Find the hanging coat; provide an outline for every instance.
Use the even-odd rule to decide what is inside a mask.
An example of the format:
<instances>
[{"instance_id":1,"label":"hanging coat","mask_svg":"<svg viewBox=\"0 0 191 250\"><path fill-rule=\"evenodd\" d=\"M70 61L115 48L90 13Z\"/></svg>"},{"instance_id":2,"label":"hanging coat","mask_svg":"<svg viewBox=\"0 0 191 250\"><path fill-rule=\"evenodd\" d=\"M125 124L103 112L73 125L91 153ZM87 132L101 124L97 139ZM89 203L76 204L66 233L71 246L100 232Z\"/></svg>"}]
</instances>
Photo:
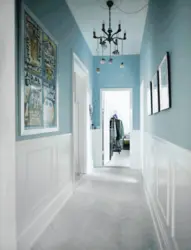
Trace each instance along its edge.
<instances>
[{"instance_id":1,"label":"hanging coat","mask_svg":"<svg viewBox=\"0 0 191 250\"><path fill-rule=\"evenodd\" d=\"M116 127L117 135L116 140L119 140L123 138L124 136L124 129L122 121L118 119L116 119Z\"/></svg>"}]
</instances>

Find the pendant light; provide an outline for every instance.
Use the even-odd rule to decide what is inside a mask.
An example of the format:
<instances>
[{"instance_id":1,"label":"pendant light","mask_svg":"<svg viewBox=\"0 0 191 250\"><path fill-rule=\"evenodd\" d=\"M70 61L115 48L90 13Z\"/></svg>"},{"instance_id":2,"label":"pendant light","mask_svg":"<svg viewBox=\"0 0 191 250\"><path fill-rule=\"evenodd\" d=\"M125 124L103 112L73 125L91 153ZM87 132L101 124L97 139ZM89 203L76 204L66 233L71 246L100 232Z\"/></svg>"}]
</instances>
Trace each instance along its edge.
<instances>
[{"instance_id":1,"label":"pendant light","mask_svg":"<svg viewBox=\"0 0 191 250\"><path fill-rule=\"evenodd\" d=\"M102 45L102 37L100 41L102 52L102 59L100 60L100 64L105 64L106 61L104 57L103 56L104 45Z\"/></svg>"},{"instance_id":2,"label":"pendant light","mask_svg":"<svg viewBox=\"0 0 191 250\"><path fill-rule=\"evenodd\" d=\"M112 64L113 60L111 57L111 42L110 45L110 57L108 62L110 63L108 64Z\"/></svg>"},{"instance_id":3,"label":"pendant light","mask_svg":"<svg viewBox=\"0 0 191 250\"><path fill-rule=\"evenodd\" d=\"M97 39L97 56L99 56L99 41ZM96 73L99 74L100 74L100 68L98 66L96 69Z\"/></svg>"},{"instance_id":4,"label":"pendant light","mask_svg":"<svg viewBox=\"0 0 191 250\"><path fill-rule=\"evenodd\" d=\"M121 50L121 56L123 56L123 41L122 39ZM124 68L124 63L122 62L121 61L120 68Z\"/></svg>"}]
</instances>

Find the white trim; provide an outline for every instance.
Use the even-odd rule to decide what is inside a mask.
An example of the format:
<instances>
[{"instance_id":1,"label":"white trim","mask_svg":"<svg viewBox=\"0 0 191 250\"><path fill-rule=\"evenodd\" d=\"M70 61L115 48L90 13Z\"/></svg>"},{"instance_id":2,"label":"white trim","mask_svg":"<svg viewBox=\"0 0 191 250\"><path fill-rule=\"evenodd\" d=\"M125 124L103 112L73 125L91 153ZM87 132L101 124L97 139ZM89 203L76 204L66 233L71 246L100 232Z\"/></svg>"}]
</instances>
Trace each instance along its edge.
<instances>
[{"instance_id":1,"label":"white trim","mask_svg":"<svg viewBox=\"0 0 191 250\"><path fill-rule=\"evenodd\" d=\"M73 92L72 97L72 156L73 154L72 161L72 177L73 187L74 191L76 187L75 172L75 167L76 169L75 163L76 165L75 156L75 145L76 141L74 137L75 123L75 113L76 93L75 72L77 72L80 77L86 78L87 92L90 93L89 84L89 72L87 68L77 55L76 53L72 52L72 94ZM87 170L83 171L86 172L86 171Z\"/></svg>"},{"instance_id":2,"label":"white trim","mask_svg":"<svg viewBox=\"0 0 191 250\"><path fill-rule=\"evenodd\" d=\"M160 250L163 250L163 246L161 245L163 245L162 240L161 238L159 229L157 225L158 225L157 220L155 216L155 212L154 210L151 202L149 192L148 194L147 189L145 185L143 186L146 198L147 203L149 208L153 223L155 231L157 238L159 244Z\"/></svg>"},{"instance_id":3,"label":"white trim","mask_svg":"<svg viewBox=\"0 0 191 250\"><path fill-rule=\"evenodd\" d=\"M133 131L133 88L117 88L113 87L115 88L101 88L100 91L100 124L101 134L102 150L101 148L102 154L102 166L104 166L104 157L103 140L103 136L102 119L102 110L103 106L102 104L103 92L114 91L119 91L119 92L121 91L128 92L129 90L130 94L130 102L131 106L130 106L132 111L131 114L131 131Z\"/></svg>"},{"instance_id":4,"label":"white trim","mask_svg":"<svg viewBox=\"0 0 191 250\"><path fill-rule=\"evenodd\" d=\"M72 183L68 183L58 194L51 202L42 212L35 221L31 224L26 229L19 237L18 241L19 249L22 250L30 250L37 240L42 234L49 224L53 221L55 217L58 213L64 206L73 193L72 190Z\"/></svg>"},{"instance_id":5,"label":"white trim","mask_svg":"<svg viewBox=\"0 0 191 250\"><path fill-rule=\"evenodd\" d=\"M21 54L20 52L21 57L20 74L19 84L20 102L19 101L21 115L20 113L20 136L32 135L48 133L55 132L59 131L59 84L58 75L59 77L58 70L58 62L57 65L57 69L56 67L57 72L56 87L56 104L57 122L57 126L52 128L51 127L47 128L40 128L34 129L36 128L30 128L26 129L24 123L24 84L25 86L24 81L25 81L24 76L24 41L23 43L24 35L24 15L25 11L33 18L42 29L54 42L57 46L57 56L58 54L58 43L55 39L30 9L23 3L22 4L21 28L21 37L20 48Z\"/></svg>"}]
</instances>

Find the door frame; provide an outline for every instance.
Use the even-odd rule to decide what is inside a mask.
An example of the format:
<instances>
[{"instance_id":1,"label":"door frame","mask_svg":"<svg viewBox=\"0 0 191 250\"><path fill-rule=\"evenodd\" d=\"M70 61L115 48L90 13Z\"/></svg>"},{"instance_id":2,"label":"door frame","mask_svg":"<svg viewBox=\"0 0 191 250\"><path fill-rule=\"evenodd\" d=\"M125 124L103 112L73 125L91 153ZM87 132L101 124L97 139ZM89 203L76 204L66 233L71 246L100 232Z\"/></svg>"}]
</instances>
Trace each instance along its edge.
<instances>
[{"instance_id":1,"label":"door frame","mask_svg":"<svg viewBox=\"0 0 191 250\"><path fill-rule=\"evenodd\" d=\"M73 189L77 188L76 187L75 173L76 167L75 155L75 151L76 137L80 137L78 133L75 138L74 134L75 126L75 121L76 117L75 116L76 90L75 73L79 75L80 77L85 78L85 80L84 84L86 84L87 94L89 94L91 97L91 91L89 87L89 72L87 68L75 52L72 52L72 155L71 153L72 159L71 158L72 164L72 175ZM79 145L77 148L78 152L79 150ZM86 173L86 168L85 171Z\"/></svg>"},{"instance_id":2,"label":"door frame","mask_svg":"<svg viewBox=\"0 0 191 250\"><path fill-rule=\"evenodd\" d=\"M102 124L103 126L103 121L102 116L104 116L103 105L102 106L103 102L102 101L103 97L103 93L109 91L129 91L130 93L131 102L130 100L131 106L131 111L132 109L131 116L131 130L133 130L133 109L134 111L133 106L133 88L117 88L113 87L115 88L101 88L100 91L100 122L101 138L101 143L102 147L101 149L102 161L102 165L101 165L103 168L104 164L104 133L103 128Z\"/></svg>"}]
</instances>

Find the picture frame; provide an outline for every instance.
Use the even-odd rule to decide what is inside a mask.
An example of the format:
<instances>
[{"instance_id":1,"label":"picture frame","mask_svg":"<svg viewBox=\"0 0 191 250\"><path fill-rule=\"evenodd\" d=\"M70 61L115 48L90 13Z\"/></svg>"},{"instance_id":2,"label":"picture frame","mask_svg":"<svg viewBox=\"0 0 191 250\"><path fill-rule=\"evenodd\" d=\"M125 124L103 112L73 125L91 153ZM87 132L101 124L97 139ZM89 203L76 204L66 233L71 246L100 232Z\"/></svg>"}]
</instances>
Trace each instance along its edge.
<instances>
[{"instance_id":1,"label":"picture frame","mask_svg":"<svg viewBox=\"0 0 191 250\"><path fill-rule=\"evenodd\" d=\"M157 71L154 75L151 82L152 84L152 110L153 114L155 114L159 112L160 112L160 101L159 86L159 72L157 69Z\"/></svg>"},{"instance_id":2,"label":"picture frame","mask_svg":"<svg viewBox=\"0 0 191 250\"><path fill-rule=\"evenodd\" d=\"M20 97L20 132L21 136L33 135L59 131L59 109L58 100L59 96L58 71L57 72L58 64L58 43L44 26L25 4L22 4L21 19L20 50L20 73L19 77Z\"/></svg>"},{"instance_id":3,"label":"picture frame","mask_svg":"<svg viewBox=\"0 0 191 250\"><path fill-rule=\"evenodd\" d=\"M149 80L149 83L147 85L147 112L149 116L152 115L153 112L152 107L152 84Z\"/></svg>"},{"instance_id":4,"label":"picture frame","mask_svg":"<svg viewBox=\"0 0 191 250\"><path fill-rule=\"evenodd\" d=\"M166 53L161 62L158 69L159 73L159 82L160 100L160 110L162 111L171 108L171 84L170 67L170 57L169 52L166 52Z\"/></svg>"}]
</instances>

